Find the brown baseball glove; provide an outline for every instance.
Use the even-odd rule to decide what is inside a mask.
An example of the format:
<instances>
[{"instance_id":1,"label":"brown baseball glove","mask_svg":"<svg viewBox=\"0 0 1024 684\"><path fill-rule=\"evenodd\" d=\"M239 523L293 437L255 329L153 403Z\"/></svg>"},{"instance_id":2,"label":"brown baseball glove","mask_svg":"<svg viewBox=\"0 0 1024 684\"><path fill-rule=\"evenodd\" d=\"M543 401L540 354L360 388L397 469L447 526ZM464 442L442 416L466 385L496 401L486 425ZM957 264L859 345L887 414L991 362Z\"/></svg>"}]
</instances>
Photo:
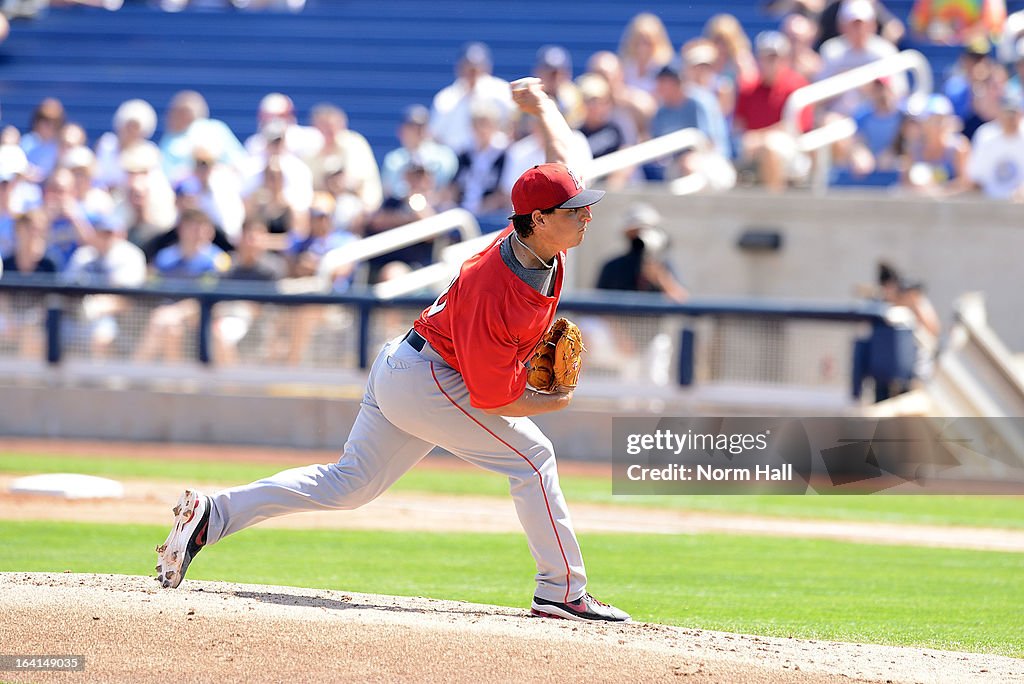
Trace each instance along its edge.
<instances>
[{"instance_id":1,"label":"brown baseball glove","mask_svg":"<svg viewBox=\"0 0 1024 684\"><path fill-rule=\"evenodd\" d=\"M582 364L581 355L585 350L580 329L572 322L564 318L558 318L541 339L528 363L528 371L527 380L530 386L541 392L552 392L559 388L571 389L577 386Z\"/></svg>"}]
</instances>

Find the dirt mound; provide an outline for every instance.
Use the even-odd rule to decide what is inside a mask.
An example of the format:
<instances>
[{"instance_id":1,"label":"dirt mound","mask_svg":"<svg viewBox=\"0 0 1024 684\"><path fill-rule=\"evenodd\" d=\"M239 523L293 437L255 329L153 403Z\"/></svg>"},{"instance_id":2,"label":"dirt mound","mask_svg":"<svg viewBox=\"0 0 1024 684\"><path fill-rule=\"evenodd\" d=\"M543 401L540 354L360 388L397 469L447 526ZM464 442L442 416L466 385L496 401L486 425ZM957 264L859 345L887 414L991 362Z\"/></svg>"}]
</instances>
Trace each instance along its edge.
<instances>
[{"instance_id":1,"label":"dirt mound","mask_svg":"<svg viewBox=\"0 0 1024 684\"><path fill-rule=\"evenodd\" d=\"M85 655L85 673L3 672L4 681L144 682L241 681L302 681L529 682L571 678L581 681L786 682L888 682L1006 681L1024 678L1024 661L1002 657L902 648L779 639L683 629L654 624L592 625L527 617L523 610L419 598L398 598L333 591L188 580L179 590L160 590L151 578L74 574L0 573L0 654Z\"/></svg>"}]
</instances>

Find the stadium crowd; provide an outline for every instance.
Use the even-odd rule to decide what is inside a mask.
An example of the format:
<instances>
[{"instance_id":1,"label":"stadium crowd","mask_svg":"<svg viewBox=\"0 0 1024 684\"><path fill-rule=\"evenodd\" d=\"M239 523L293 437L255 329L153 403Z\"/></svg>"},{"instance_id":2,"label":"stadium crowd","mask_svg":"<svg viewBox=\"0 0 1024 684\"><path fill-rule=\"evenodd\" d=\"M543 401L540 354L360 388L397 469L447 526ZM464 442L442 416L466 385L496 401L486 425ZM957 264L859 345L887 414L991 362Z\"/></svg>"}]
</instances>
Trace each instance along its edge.
<instances>
[{"instance_id":1,"label":"stadium crowd","mask_svg":"<svg viewBox=\"0 0 1024 684\"><path fill-rule=\"evenodd\" d=\"M395 148L379 160L337 105L325 102L302 114L285 93L268 93L257 107L258 133L243 141L211 112L201 92L179 91L159 114L151 103L135 98L117 105L109 131L92 142L56 97L42 100L24 130L9 126L0 133L0 252L4 273L51 273L67 281L132 286L159 279L272 281L318 274L323 256L354 241L459 206L473 213L485 231L506 226L511 186L520 173L544 158L533 120L513 107L509 83L495 76L491 52L484 43L470 43L458 55L455 79L428 102L404 110ZM799 114L801 132L847 116L856 123L856 135L833 146L833 175L938 197L971 192L1002 200L1024 201L1024 144L1021 80L1024 75L1024 13L979 12L973 23L955 25L916 9L908 28L875 0L776 0L764 6L778 18L778 28L750 37L736 18L725 13L709 18L701 35L676 46L658 15L640 12L625 26L618 47L593 54L579 71L562 45L544 45L537 51L534 73L572 127L574 164L582 169L594 158L688 127L700 130L707 142L653 163L617 171L602 181L610 189L687 177L716 192L749 183L779 193L807 182L813 164L781 119L786 98L805 85L896 53L907 31L923 38L962 45L962 56L934 95L911 98L905 76L886 77ZM434 245L429 241L328 274L336 292L395 277L433 261ZM154 311L137 354L141 358L174 357L180 325L196 317L195 305L170 301ZM101 355L116 334L116 317L126 304L117 297L94 297L86 306L94 352ZM654 289L679 300L686 288L647 265L646 270L604 279L626 289ZM237 306L221 342L226 358L254 312ZM664 238L645 225L648 244L664 247ZM643 239L635 225L627 228L627 240ZM305 330L308 321L300 317L292 327ZM301 343L288 356L301 356Z\"/></svg>"}]
</instances>

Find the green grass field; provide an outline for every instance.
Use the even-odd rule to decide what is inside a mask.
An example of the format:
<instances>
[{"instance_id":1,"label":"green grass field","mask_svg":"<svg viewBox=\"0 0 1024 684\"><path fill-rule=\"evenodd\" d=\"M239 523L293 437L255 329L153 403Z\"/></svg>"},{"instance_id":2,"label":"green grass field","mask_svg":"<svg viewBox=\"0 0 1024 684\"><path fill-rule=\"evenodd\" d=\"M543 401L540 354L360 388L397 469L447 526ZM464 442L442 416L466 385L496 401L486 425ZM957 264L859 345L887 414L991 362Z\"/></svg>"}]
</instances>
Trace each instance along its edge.
<instances>
[{"instance_id":1,"label":"green grass field","mask_svg":"<svg viewBox=\"0 0 1024 684\"><path fill-rule=\"evenodd\" d=\"M715 535L586 534L582 537L593 593L630 611L639 620L734 632L973 651L1024 657L1024 554L856 544L831 541ZM254 529L227 539L200 556L190 570L189 578L286 585L399 595L418 595L522 607L529 601L534 569L523 535ZM915 496L778 496L612 497L608 477L562 476L568 500L767 515L932 524L1024 528L1024 497ZM0 527L0 571L63 571L151 575L155 558L152 548L166 536L166 527L6 521ZM0 473L78 472L112 477L150 478L186 484L248 482L276 472L289 464L77 457L0 453ZM451 495L507 496L507 482L486 472L417 468L400 481L395 489Z\"/></svg>"},{"instance_id":2,"label":"green grass field","mask_svg":"<svg viewBox=\"0 0 1024 684\"><path fill-rule=\"evenodd\" d=\"M742 496L612 496L609 477L562 475L562 486L570 502L577 501L777 516L923 524L1024 528L1024 497L938 496L881 495L805 496L756 495ZM247 483L270 475L295 464L240 463L234 462L139 459L89 459L56 455L32 455L0 452L0 473L16 474L72 472L109 477L151 478L201 486L205 483ZM508 496L507 480L481 470L459 471L417 468L411 471L394 486L397 491L424 492L453 495Z\"/></svg>"},{"instance_id":3,"label":"green grass field","mask_svg":"<svg viewBox=\"0 0 1024 684\"><path fill-rule=\"evenodd\" d=\"M690 627L777 636L930 647L1024 657L1024 582L1024 555L851 544L826 541L707 535L692 536L587 534L582 540L594 595L629 610L637 619ZM400 595L418 595L519 607L529 604L533 567L523 535L336 531L300 531L256 528L231 537L201 554L189 570L189 578L286 585ZM151 549L167 535L164 527L13 521L0 527L0 571L60 571L151 575L155 556Z\"/></svg>"}]
</instances>

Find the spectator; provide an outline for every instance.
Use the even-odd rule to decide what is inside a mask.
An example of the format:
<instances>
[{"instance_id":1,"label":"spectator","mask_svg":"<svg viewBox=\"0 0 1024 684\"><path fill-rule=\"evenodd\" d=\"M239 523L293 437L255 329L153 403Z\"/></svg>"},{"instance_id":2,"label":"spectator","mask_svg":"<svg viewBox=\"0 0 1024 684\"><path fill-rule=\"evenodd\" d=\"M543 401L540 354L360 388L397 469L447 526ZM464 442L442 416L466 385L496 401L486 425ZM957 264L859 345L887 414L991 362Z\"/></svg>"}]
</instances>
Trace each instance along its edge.
<instances>
[{"instance_id":1,"label":"spectator","mask_svg":"<svg viewBox=\"0 0 1024 684\"><path fill-rule=\"evenodd\" d=\"M630 87L637 88L654 95L657 75L663 68L672 64L675 56L673 46L663 22L656 14L644 12L634 16L626 27L621 39L618 52L625 84Z\"/></svg>"},{"instance_id":2,"label":"spectator","mask_svg":"<svg viewBox=\"0 0 1024 684\"><path fill-rule=\"evenodd\" d=\"M732 117L735 107L737 93L734 82L716 71L718 49L713 42L704 38L696 38L683 45L680 51L683 65L683 79L685 83L702 89L713 96L722 115L728 119Z\"/></svg>"},{"instance_id":3,"label":"spectator","mask_svg":"<svg viewBox=\"0 0 1024 684\"><path fill-rule=\"evenodd\" d=\"M605 78L597 74L584 74L578 81L578 88L582 98L584 107L584 117L579 129L586 137L593 156L597 158L619 150L627 146L626 137L619 123L613 119L613 105L610 86Z\"/></svg>"},{"instance_id":4,"label":"spectator","mask_svg":"<svg viewBox=\"0 0 1024 684\"><path fill-rule=\"evenodd\" d=\"M668 237L661 228L662 217L654 207L644 203L636 203L629 208L623 221L623 233L629 245L627 252L606 262L602 267L596 285L597 289L648 292L660 292L673 301L680 302L686 301L689 296L688 290L681 282L674 268L663 255L668 243Z\"/></svg>"},{"instance_id":5,"label":"spectator","mask_svg":"<svg viewBox=\"0 0 1024 684\"><path fill-rule=\"evenodd\" d=\"M231 269L222 276L221 282L271 283L284 276L285 266L281 259L267 250L268 238L267 226L257 219L249 218L243 223L241 234ZM242 300L222 302L215 307L212 329L216 360L219 365L232 365L238 362L238 346L248 334L257 318L261 315L263 307L254 302Z\"/></svg>"},{"instance_id":6,"label":"spectator","mask_svg":"<svg viewBox=\"0 0 1024 684\"><path fill-rule=\"evenodd\" d=\"M819 75L820 80L898 53L896 47L890 42L875 34L877 23L875 6L871 0L845 0L838 10L838 16L840 35L825 42L821 48L823 67ZM825 107L827 111L850 116L867 100L861 90L851 90L831 100ZM897 96L902 98L907 92L907 81L904 75L893 77L892 86Z\"/></svg>"},{"instance_id":7,"label":"spectator","mask_svg":"<svg viewBox=\"0 0 1024 684\"><path fill-rule=\"evenodd\" d=\"M936 311L934 306L925 293L923 283L903 276L886 262L879 262L878 267L878 299L893 306L906 308L913 317L917 357L914 364L913 375L915 379L927 379L933 372L935 359L939 346L939 336L941 332L941 320ZM880 399L902 393L911 389L911 383L904 380L893 380L889 387L876 388L876 394Z\"/></svg>"},{"instance_id":8,"label":"spectator","mask_svg":"<svg viewBox=\"0 0 1024 684\"><path fill-rule=\"evenodd\" d=\"M175 189L179 199L179 211L189 208L202 210L231 244L238 238L245 213L238 176L233 169L219 161L221 156L217 150L203 146L196 146L193 151L193 173L180 182Z\"/></svg>"},{"instance_id":9,"label":"spectator","mask_svg":"<svg viewBox=\"0 0 1024 684\"><path fill-rule=\"evenodd\" d=\"M293 235L286 253L290 275L294 277L306 277L322 275L329 277L334 291L347 292L354 284L356 272L355 264L332 269L330 273L321 273L322 262L327 254L353 242L358 238L350 233L333 230L333 218L336 208L334 198L326 192L315 193L309 212L309 234L305 236ZM292 365L298 365L305 355L315 330L326 317L326 308L318 305L291 307L287 316L290 336L286 353L286 362Z\"/></svg>"},{"instance_id":10,"label":"spectator","mask_svg":"<svg viewBox=\"0 0 1024 684\"><path fill-rule=\"evenodd\" d=\"M324 139L320 131L314 126L299 125L294 103L290 97L282 93L274 92L266 95L260 101L257 112L257 132L246 139L244 146L249 156L259 158L268 156L266 149L269 139L264 131L269 125L283 131L283 144L286 151L301 159L307 159L316 155L323 145Z\"/></svg>"},{"instance_id":11,"label":"spectator","mask_svg":"<svg viewBox=\"0 0 1024 684\"><path fill-rule=\"evenodd\" d=\"M579 130L587 139L592 155L595 159L627 147L626 136L619 122L613 117L614 108L609 85L603 76L595 74L585 74L577 81L584 105L584 117ZM630 167L613 173L603 180L609 188L622 188L634 173L634 169Z\"/></svg>"},{"instance_id":12,"label":"spectator","mask_svg":"<svg viewBox=\"0 0 1024 684\"><path fill-rule=\"evenodd\" d=\"M73 252L81 245L91 244L94 237L93 226L82 205L76 197L74 176L68 168L57 168L48 178L43 191L43 205L50 228L49 233L50 245L46 255L56 264L58 272L64 270Z\"/></svg>"},{"instance_id":13,"label":"spectator","mask_svg":"<svg viewBox=\"0 0 1024 684\"><path fill-rule=\"evenodd\" d=\"M821 13L825 5L825 0L766 0L763 4L764 10L776 18L781 18L794 15L801 16L810 19L816 19Z\"/></svg>"},{"instance_id":14,"label":"spectator","mask_svg":"<svg viewBox=\"0 0 1024 684\"><path fill-rule=\"evenodd\" d=\"M451 149L430 139L428 127L430 116L429 110L424 105L413 105L406 108L397 133L401 146L386 153L381 166L381 177L385 193L391 197L405 195L408 191L405 181L405 171L413 159L427 167L438 186L435 190L450 184L454 178L459 165L458 159ZM481 105L491 107L500 116L500 111L486 100L482 100Z\"/></svg>"},{"instance_id":15,"label":"spectator","mask_svg":"<svg viewBox=\"0 0 1024 684\"><path fill-rule=\"evenodd\" d=\"M198 145L217 152L219 161L234 169L240 169L246 157L246 152L236 136L224 122L211 118L208 105L204 97L196 91L187 90L179 92L173 96L165 116L164 132L159 143L164 173L171 184L176 185L193 172L193 149Z\"/></svg>"},{"instance_id":16,"label":"spectator","mask_svg":"<svg viewBox=\"0 0 1024 684\"><path fill-rule=\"evenodd\" d=\"M458 170L454 179L452 194L461 207L475 215L485 231L489 229L498 230L507 225L510 204L500 185L509 139L501 127L502 114L490 101L474 102L471 118L475 144L458 156Z\"/></svg>"},{"instance_id":17,"label":"spectator","mask_svg":"<svg viewBox=\"0 0 1024 684\"><path fill-rule=\"evenodd\" d=\"M959 132L961 124L954 114L949 99L941 95L930 95L919 108L915 103L911 103L909 114L920 122L920 138L910 141L901 164L903 186L913 191L934 196L947 196L968 190L967 162L971 143Z\"/></svg>"},{"instance_id":18,"label":"spectator","mask_svg":"<svg viewBox=\"0 0 1024 684\"><path fill-rule=\"evenodd\" d=\"M971 182L987 196L996 199L1011 199L1015 201L1024 201L1024 132L1021 128L1024 102L1020 93L1015 90L1005 94L1001 102L1001 111L997 120L984 124L977 132L967 168L967 174Z\"/></svg>"},{"instance_id":19,"label":"spectator","mask_svg":"<svg viewBox=\"0 0 1024 684\"><path fill-rule=\"evenodd\" d=\"M146 260L142 250L125 239L124 229L107 218L98 218L94 224L95 236L94 244L81 246L73 253L63 275L68 281L93 285L132 288L142 286L146 278ZM130 308L131 301L121 296L109 294L93 294L83 297L78 316L81 326L73 326L72 336L84 335L88 338L93 358L105 358L119 333L118 316Z\"/></svg>"},{"instance_id":20,"label":"spectator","mask_svg":"<svg viewBox=\"0 0 1024 684\"><path fill-rule=\"evenodd\" d=\"M64 108L60 100L51 97L43 99L33 112L30 124L30 131L21 137L20 144L26 155L29 165L26 175L36 182L41 182L48 178L56 167L58 160L58 135L66 120Z\"/></svg>"},{"instance_id":21,"label":"spectator","mask_svg":"<svg viewBox=\"0 0 1024 684\"><path fill-rule=\"evenodd\" d=\"M975 87L981 87L990 75L994 64L991 54L991 44L987 38L979 38L965 43L964 48L942 88L943 92L951 101L955 114L965 122L973 116L973 94Z\"/></svg>"},{"instance_id":22,"label":"spectator","mask_svg":"<svg viewBox=\"0 0 1024 684\"><path fill-rule=\"evenodd\" d=\"M731 187L735 182L735 173L728 161L730 154L730 144L725 120L712 96L699 89L684 85L677 71L667 66L659 75L657 81L657 92L660 105L652 121L651 130L652 137L659 137L678 130L696 128L705 134L709 141L710 149L691 150L677 156L671 164L660 164L657 168L646 167L647 175L654 180L668 179L700 172L716 190Z\"/></svg>"},{"instance_id":23,"label":"spectator","mask_svg":"<svg viewBox=\"0 0 1024 684\"><path fill-rule=\"evenodd\" d=\"M134 99L123 102L116 111L113 118L113 132L104 133L96 143L97 166L96 183L112 191L122 185L126 179L126 174L121 164L123 153L137 147L150 149L147 154L159 156L159 147L150 140L156 130L157 116L152 106L144 100Z\"/></svg>"},{"instance_id":24,"label":"spectator","mask_svg":"<svg viewBox=\"0 0 1024 684\"><path fill-rule=\"evenodd\" d=\"M282 251L286 245L286 236L298 232L303 232L308 229L305 221L301 221L301 230L297 229L296 220L305 210L294 206L285 193L285 180L279 157L270 157L261 176L262 183L245 198L245 215L250 218L243 222L243 229L247 223L253 222L260 224L265 237L260 239L261 243L277 251Z\"/></svg>"},{"instance_id":25,"label":"spectator","mask_svg":"<svg viewBox=\"0 0 1024 684\"><path fill-rule=\"evenodd\" d=\"M58 269L57 265L47 254L47 249L50 226L47 216L43 210L36 208L19 215L14 221L15 241L15 251L3 260L3 273L40 274L55 274Z\"/></svg>"},{"instance_id":26,"label":"spectator","mask_svg":"<svg viewBox=\"0 0 1024 684\"><path fill-rule=\"evenodd\" d=\"M125 175L125 180L115 191L115 206L113 212L113 221L124 227L128 240L142 249L158 237L171 231L177 218L174 193L161 169L159 153L157 149L137 145L123 152L120 158L120 166Z\"/></svg>"},{"instance_id":27,"label":"spectator","mask_svg":"<svg viewBox=\"0 0 1024 684\"><path fill-rule=\"evenodd\" d=\"M472 145L472 137L470 109L474 101L491 100L503 114L503 123L508 121L513 108L509 83L492 75L493 64L489 47L483 43L475 42L464 47L458 60L456 81L438 92L433 99L431 113L430 132L434 140L450 148L457 154Z\"/></svg>"},{"instance_id":28,"label":"spectator","mask_svg":"<svg viewBox=\"0 0 1024 684\"><path fill-rule=\"evenodd\" d=\"M889 303L910 308L917 320L927 332L934 336L938 336L941 330L941 322L934 308L923 292L923 286L920 282L903 277L898 272L893 266L885 262L879 262L878 267L878 282L880 290L880 298Z\"/></svg>"},{"instance_id":29,"label":"spectator","mask_svg":"<svg viewBox=\"0 0 1024 684\"><path fill-rule=\"evenodd\" d=\"M336 158L324 167L325 179L325 192L334 197L336 206L333 218L333 226L336 231L351 233L356 236L362 235L365 230L365 223L369 215L361 197L357 195L353 188L353 184L348 181L347 170L340 158Z\"/></svg>"},{"instance_id":30,"label":"spectator","mask_svg":"<svg viewBox=\"0 0 1024 684\"><path fill-rule=\"evenodd\" d=\"M70 170L74 179L74 195L86 214L91 217L101 216L110 216L113 210L114 202L109 192L104 188L98 187L94 182L94 172L96 161L94 153L85 145L72 148L62 155L59 162L59 166Z\"/></svg>"},{"instance_id":31,"label":"spectator","mask_svg":"<svg viewBox=\"0 0 1024 684\"><path fill-rule=\"evenodd\" d=\"M844 5L854 0L830 0L818 17L818 33L814 48L820 51L825 43L841 34L841 25L843 20L840 14ZM877 19L876 23L872 26L872 31L889 43L896 45L903 39L905 32L905 26L899 19L880 2L876 0L869 0L872 6L872 10Z\"/></svg>"},{"instance_id":32,"label":"spectator","mask_svg":"<svg viewBox=\"0 0 1024 684\"><path fill-rule=\"evenodd\" d=\"M16 245L14 253L2 261L1 271L8 278L12 274L53 276L58 268L46 255L49 226L45 213L40 209L33 209L18 216L14 225ZM0 312L0 339L7 337L16 343L20 357L38 359L42 357L44 312L41 298L31 294L14 293L9 297L0 298L0 305L6 305L7 313Z\"/></svg>"},{"instance_id":33,"label":"spectator","mask_svg":"<svg viewBox=\"0 0 1024 684\"><path fill-rule=\"evenodd\" d=\"M1005 0L977 0L967 3L955 0L916 0L910 14L910 25L916 36L934 43L949 45L961 45L976 39L999 35L1007 18Z\"/></svg>"},{"instance_id":34,"label":"spectator","mask_svg":"<svg viewBox=\"0 0 1024 684\"><path fill-rule=\"evenodd\" d=\"M1024 10L1020 10L1009 15L1004 24L1002 32L998 37L997 52L999 61L1009 64L1019 59L1023 52L1019 43L1024 36Z\"/></svg>"},{"instance_id":35,"label":"spectator","mask_svg":"<svg viewBox=\"0 0 1024 684\"><path fill-rule=\"evenodd\" d=\"M231 262L229 255L213 244L214 226L212 219L201 210L190 209L182 212L177 228L178 238L177 243L160 250L153 261L150 269L152 275L162 279L195 279L212 276L217 277L229 269Z\"/></svg>"},{"instance_id":36,"label":"spectator","mask_svg":"<svg viewBox=\"0 0 1024 684\"><path fill-rule=\"evenodd\" d=\"M367 221L367 234L377 234L435 215L443 208L444 200L436 188L436 184L429 169L415 158L406 167L403 186L407 190L401 195L388 197L383 203L379 211ZM412 269L420 268L433 263L434 239L429 239L374 258L370 260L370 282L379 282L380 274L386 265L396 261L404 263Z\"/></svg>"},{"instance_id":37,"label":"spectator","mask_svg":"<svg viewBox=\"0 0 1024 684\"><path fill-rule=\"evenodd\" d=\"M588 62L588 73L592 73L603 77L608 84L613 107L612 119L616 122L623 132L627 146L648 138L650 120L658 107L652 93L637 87L628 85L625 81L621 62L618 56L608 51L600 51L591 56Z\"/></svg>"},{"instance_id":38,"label":"spectator","mask_svg":"<svg viewBox=\"0 0 1024 684\"><path fill-rule=\"evenodd\" d=\"M821 57L815 48L816 26L812 20L805 15L794 13L788 15L782 20L780 30L790 42L790 52L788 60L788 66L802 76L809 82L816 80L822 68L822 62Z\"/></svg>"},{"instance_id":39,"label":"spectator","mask_svg":"<svg viewBox=\"0 0 1024 684\"><path fill-rule=\"evenodd\" d=\"M1016 45L1016 54L1011 61L1014 66L1014 73L1008 81L1008 88L1012 89L1018 92L1024 92L1024 38L1021 38Z\"/></svg>"},{"instance_id":40,"label":"spectator","mask_svg":"<svg viewBox=\"0 0 1024 684\"><path fill-rule=\"evenodd\" d=\"M217 278L230 268L230 256L212 244L214 233L214 223L201 210L183 211L177 229L178 242L159 251L153 261L150 271L155 278L185 281L197 281ZM193 326L198 319L199 307L196 299L184 299L159 304L151 314L142 339L135 355L136 361L149 362L159 359L170 362L180 361L182 357L182 346L187 326Z\"/></svg>"},{"instance_id":41,"label":"spectator","mask_svg":"<svg viewBox=\"0 0 1024 684\"><path fill-rule=\"evenodd\" d=\"M899 169L899 147L904 116L886 77L873 82L869 90L869 100L853 114L857 129L850 157L851 169L855 175L862 176L877 171L893 171Z\"/></svg>"},{"instance_id":42,"label":"spectator","mask_svg":"<svg viewBox=\"0 0 1024 684\"><path fill-rule=\"evenodd\" d=\"M808 83L785 63L790 50L789 41L778 31L766 31L757 35L756 43L759 78L742 85L738 96L733 129L739 134L742 159L756 167L760 180L769 191L778 192L784 191L791 177L803 175L809 170L806 159L797 149L794 131L786 130L782 117L785 104L791 94ZM808 131L813 123L813 110L809 106L800 114L799 131Z\"/></svg>"},{"instance_id":43,"label":"spectator","mask_svg":"<svg viewBox=\"0 0 1024 684\"><path fill-rule=\"evenodd\" d=\"M333 218L336 207L335 199L327 192L317 192L309 209L309 234L293 234L289 236L289 244L286 251L289 275L293 277L305 277L317 275L322 257L332 250L354 241L356 237L349 233L334 230ZM353 282L354 271L349 267L345 272L333 274L334 290L339 291L347 291Z\"/></svg>"},{"instance_id":44,"label":"spectator","mask_svg":"<svg viewBox=\"0 0 1024 684\"><path fill-rule=\"evenodd\" d=\"M281 120L272 120L261 128L260 134L264 141L259 151L251 155L246 163L241 190L243 196L248 197L259 188L266 185L265 175L270 168L273 175L280 170L282 185L281 192L282 198L294 211L291 217L295 229L302 233L306 231L306 217L313 195L313 174L308 165L287 147L287 125ZM237 226L241 228L241 216Z\"/></svg>"},{"instance_id":45,"label":"spectator","mask_svg":"<svg viewBox=\"0 0 1024 684\"><path fill-rule=\"evenodd\" d=\"M15 217L41 205L42 195L40 187L24 177L28 170L28 162L25 154L21 148L12 144L0 145L0 259L5 259L15 253Z\"/></svg>"},{"instance_id":46,"label":"spectator","mask_svg":"<svg viewBox=\"0 0 1024 684\"><path fill-rule=\"evenodd\" d=\"M715 72L732 81L734 93L743 82L756 77L756 64L749 39L741 24L732 14L716 14L705 24L703 35L714 43L718 51Z\"/></svg>"},{"instance_id":47,"label":"spectator","mask_svg":"<svg viewBox=\"0 0 1024 684\"><path fill-rule=\"evenodd\" d=\"M1008 92L1009 78L1006 69L1000 64L992 62L990 66L972 87L970 113L963 123L964 134L973 139L978 129L983 125L998 118L1001 108L1001 102L1004 94Z\"/></svg>"},{"instance_id":48,"label":"spectator","mask_svg":"<svg viewBox=\"0 0 1024 684\"><path fill-rule=\"evenodd\" d=\"M80 124L73 122L66 122L60 129L57 136L58 162L63 158L66 153L75 148L88 146L88 140L87 135L84 129Z\"/></svg>"},{"instance_id":49,"label":"spectator","mask_svg":"<svg viewBox=\"0 0 1024 684\"><path fill-rule=\"evenodd\" d=\"M571 56L564 47L557 45L544 45L537 51L533 74L541 80L543 90L557 105L570 127L578 127L583 115L580 95L573 81L573 68Z\"/></svg>"},{"instance_id":50,"label":"spectator","mask_svg":"<svg viewBox=\"0 0 1024 684\"><path fill-rule=\"evenodd\" d=\"M365 137L349 128L346 114L338 107L328 104L317 104L312 111L312 123L321 133L323 143L313 158L305 160L314 173L314 187L318 190L326 188L326 173L328 168L336 168L339 161L345 169L346 181L349 185L348 193L360 197L364 212L372 212L378 208L382 199L382 187L380 173L375 157Z\"/></svg>"}]
</instances>

